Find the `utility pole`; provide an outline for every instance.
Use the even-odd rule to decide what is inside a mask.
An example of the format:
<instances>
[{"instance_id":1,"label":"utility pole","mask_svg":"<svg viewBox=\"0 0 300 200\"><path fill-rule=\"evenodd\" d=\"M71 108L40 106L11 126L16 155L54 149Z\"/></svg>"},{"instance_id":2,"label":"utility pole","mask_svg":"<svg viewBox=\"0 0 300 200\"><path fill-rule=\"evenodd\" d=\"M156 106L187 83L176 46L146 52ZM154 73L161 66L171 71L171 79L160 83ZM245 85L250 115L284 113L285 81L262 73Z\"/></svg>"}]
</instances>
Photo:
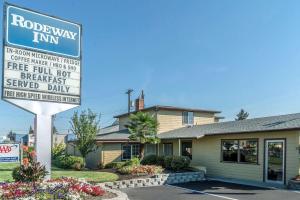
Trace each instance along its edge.
<instances>
[{"instance_id":1,"label":"utility pole","mask_svg":"<svg viewBox=\"0 0 300 200\"><path fill-rule=\"evenodd\" d=\"M131 103L131 94L133 91L133 89L129 89L124 93L128 95L128 115L130 113Z\"/></svg>"}]
</instances>

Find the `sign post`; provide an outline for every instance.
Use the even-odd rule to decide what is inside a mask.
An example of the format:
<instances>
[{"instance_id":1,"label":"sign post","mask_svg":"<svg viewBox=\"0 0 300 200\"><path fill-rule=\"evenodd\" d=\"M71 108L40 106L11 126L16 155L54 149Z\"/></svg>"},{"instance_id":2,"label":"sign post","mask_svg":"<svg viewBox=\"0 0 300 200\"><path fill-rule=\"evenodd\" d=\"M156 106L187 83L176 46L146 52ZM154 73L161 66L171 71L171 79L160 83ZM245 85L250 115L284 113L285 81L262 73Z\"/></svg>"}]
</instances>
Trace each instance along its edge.
<instances>
[{"instance_id":1,"label":"sign post","mask_svg":"<svg viewBox=\"0 0 300 200\"><path fill-rule=\"evenodd\" d=\"M8 4L4 4L4 30L3 55L3 66L2 99L25 110L35 114L35 147L37 155L37 161L46 166L47 171L51 174L51 158L52 116L58 113L71 109L80 105L81 101L81 36L82 28L80 24L74 23L27 9Z\"/></svg>"}]
</instances>

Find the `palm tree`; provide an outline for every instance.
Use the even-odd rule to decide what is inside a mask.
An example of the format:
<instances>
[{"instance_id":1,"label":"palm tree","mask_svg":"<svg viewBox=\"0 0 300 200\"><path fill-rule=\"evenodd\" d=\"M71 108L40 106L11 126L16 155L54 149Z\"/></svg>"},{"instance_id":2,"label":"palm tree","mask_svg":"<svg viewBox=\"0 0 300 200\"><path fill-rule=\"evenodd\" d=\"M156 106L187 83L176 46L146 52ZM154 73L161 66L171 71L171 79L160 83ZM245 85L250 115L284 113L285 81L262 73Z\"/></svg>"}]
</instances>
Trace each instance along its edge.
<instances>
[{"instance_id":1,"label":"palm tree","mask_svg":"<svg viewBox=\"0 0 300 200\"><path fill-rule=\"evenodd\" d=\"M149 113L139 112L135 113L137 114L131 114L129 117L129 121L126 127L129 131L131 135L130 134L129 139L132 141L139 141L140 143L140 158L142 159L144 156L144 144L146 143L155 144L160 142L160 140L157 136L158 123L155 117L151 116Z\"/></svg>"}]
</instances>

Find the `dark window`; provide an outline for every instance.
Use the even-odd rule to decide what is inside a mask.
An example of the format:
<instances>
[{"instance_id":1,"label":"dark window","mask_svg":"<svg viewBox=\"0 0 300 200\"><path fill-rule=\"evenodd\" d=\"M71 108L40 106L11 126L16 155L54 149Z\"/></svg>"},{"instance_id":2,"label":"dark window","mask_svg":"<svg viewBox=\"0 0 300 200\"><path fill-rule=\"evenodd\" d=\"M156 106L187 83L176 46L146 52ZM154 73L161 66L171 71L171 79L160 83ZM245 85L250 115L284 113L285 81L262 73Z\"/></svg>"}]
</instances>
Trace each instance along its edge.
<instances>
[{"instance_id":1,"label":"dark window","mask_svg":"<svg viewBox=\"0 0 300 200\"><path fill-rule=\"evenodd\" d=\"M182 121L184 125L193 125L194 123L194 113L192 112L188 112L186 111L182 113L183 117L183 121Z\"/></svg>"},{"instance_id":2,"label":"dark window","mask_svg":"<svg viewBox=\"0 0 300 200\"><path fill-rule=\"evenodd\" d=\"M223 161L237 162L238 160L238 141L236 140L225 140L227 141L222 141L222 149Z\"/></svg>"},{"instance_id":3,"label":"dark window","mask_svg":"<svg viewBox=\"0 0 300 200\"><path fill-rule=\"evenodd\" d=\"M182 142L182 156L186 156L190 158L191 160L192 158L192 141L186 141Z\"/></svg>"},{"instance_id":4,"label":"dark window","mask_svg":"<svg viewBox=\"0 0 300 200\"><path fill-rule=\"evenodd\" d=\"M131 145L123 145L122 148L122 160L127 160L131 159Z\"/></svg>"},{"instance_id":5,"label":"dark window","mask_svg":"<svg viewBox=\"0 0 300 200\"><path fill-rule=\"evenodd\" d=\"M258 144L257 140L239 140L240 159L239 161L242 163L256 163L258 162L257 158L258 154L257 155L258 147L257 143Z\"/></svg>"},{"instance_id":6,"label":"dark window","mask_svg":"<svg viewBox=\"0 0 300 200\"><path fill-rule=\"evenodd\" d=\"M165 143L163 144L164 148L164 155L166 156L173 155L173 144L171 143Z\"/></svg>"},{"instance_id":7,"label":"dark window","mask_svg":"<svg viewBox=\"0 0 300 200\"><path fill-rule=\"evenodd\" d=\"M122 145L122 160L127 160L131 159L135 157L139 157L140 153L140 145L138 144L125 144L127 145Z\"/></svg>"},{"instance_id":8,"label":"dark window","mask_svg":"<svg viewBox=\"0 0 300 200\"><path fill-rule=\"evenodd\" d=\"M222 161L232 162L245 163L257 163L258 161L258 140L256 139L246 139L244 140L222 140Z\"/></svg>"},{"instance_id":9,"label":"dark window","mask_svg":"<svg viewBox=\"0 0 300 200\"><path fill-rule=\"evenodd\" d=\"M138 157L139 157L140 153L140 145L138 144L133 144L131 145L132 147L132 153L131 158Z\"/></svg>"}]
</instances>

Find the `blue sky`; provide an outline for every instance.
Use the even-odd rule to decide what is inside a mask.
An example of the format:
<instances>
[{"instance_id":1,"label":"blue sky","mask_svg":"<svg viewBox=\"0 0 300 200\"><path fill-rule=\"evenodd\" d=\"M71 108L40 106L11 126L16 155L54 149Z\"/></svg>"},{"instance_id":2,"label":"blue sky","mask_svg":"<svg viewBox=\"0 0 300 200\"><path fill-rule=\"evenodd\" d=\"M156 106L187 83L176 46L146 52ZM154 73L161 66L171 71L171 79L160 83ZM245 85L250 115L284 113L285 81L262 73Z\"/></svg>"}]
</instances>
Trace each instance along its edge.
<instances>
[{"instance_id":1,"label":"blue sky","mask_svg":"<svg viewBox=\"0 0 300 200\"><path fill-rule=\"evenodd\" d=\"M176 0L160 1L134 0L78 1L63 0L23 1L11 0L10 3L16 4L83 24L83 88L82 105L79 109L90 108L96 112L102 114L101 125L105 126L113 122L112 116L126 111L127 101L125 90L132 87L135 91L134 97L138 96L141 89L145 90L146 97L145 101L148 106L157 104L223 110L222 116L229 120L234 119L236 113L242 108L248 111L251 117L255 117L300 112L300 19L300 1L270 1L209 0L205 1L201 0L190 1ZM33 122L33 115L26 112L1 100L0 105L0 135L6 134L10 129L20 133L26 133L29 127ZM55 124L59 130L66 131L69 127L69 118L75 110L71 110L58 115Z\"/></svg>"}]
</instances>

